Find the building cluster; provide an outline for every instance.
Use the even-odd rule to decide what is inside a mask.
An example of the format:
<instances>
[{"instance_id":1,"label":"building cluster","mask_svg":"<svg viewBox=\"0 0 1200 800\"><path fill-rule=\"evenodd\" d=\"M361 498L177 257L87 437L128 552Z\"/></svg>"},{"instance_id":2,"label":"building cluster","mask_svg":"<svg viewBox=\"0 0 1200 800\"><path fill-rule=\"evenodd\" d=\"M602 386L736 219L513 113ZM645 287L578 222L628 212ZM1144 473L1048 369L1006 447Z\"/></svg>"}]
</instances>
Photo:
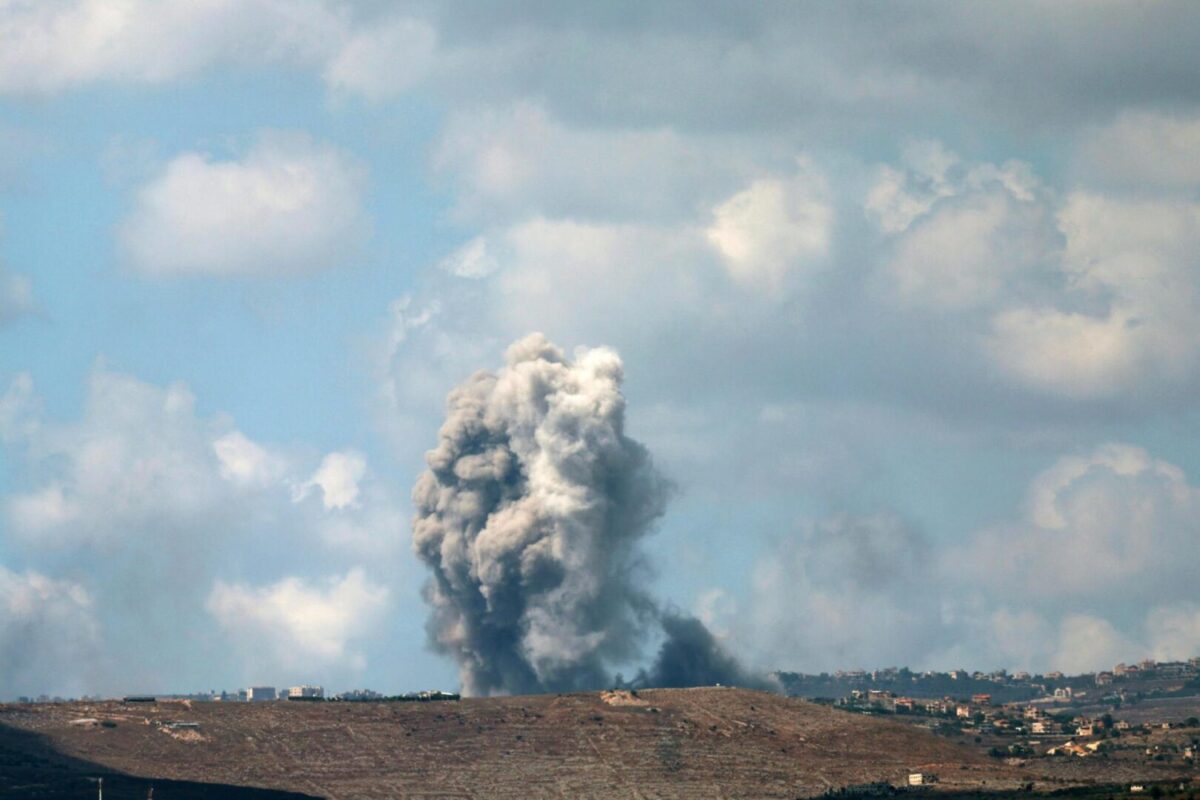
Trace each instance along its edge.
<instances>
[{"instance_id":1,"label":"building cluster","mask_svg":"<svg viewBox=\"0 0 1200 800\"><path fill-rule=\"evenodd\" d=\"M241 690L236 693L214 693L211 699L232 702L259 702L280 700L295 701L376 702L419 702L460 699L460 695L439 690L428 690L397 695L387 695L368 689L356 689L337 693L327 697L323 687L314 685L298 685L280 690L270 686L256 686Z\"/></svg>"},{"instance_id":2,"label":"building cluster","mask_svg":"<svg viewBox=\"0 0 1200 800\"><path fill-rule=\"evenodd\" d=\"M1200 657L1194 657L1186 661L1177 661L1159 662L1152 659L1143 660L1137 664L1128 665L1124 663L1116 664L1111 671L1101 671L1095 674L1094 681L1097 686L1104 686L1141 678L1170 680L1174 679L1187 680L1200 676Z\"/></svg>"},{"instance_id":3,"label":"building cluster","mask_svg":"<svg viewBox=\"0 0 1200 800\"><path fill-rule=\"evenodd\" d=\"M154 703L160 700L187 700L197 702L213 701L231 703L248 702L301 701L381 702L409 702L454 701L461 699L459 694L435 689L395 695L387 695L368 689L354 689L327 696L324 688L318 685L302 684L279 689L268 685L252 686L234 691L214 690L210 692L183 694L131 694L118 698L125 703ZM19 697L18 703L51 703L74 702L73 698L51 697L43 695L35 698ZM84 701L100 702L106 698L83 696Z\"/></svg>"},{"instance_id":4,"label":"building cluster","mask_svg":"<svg viewBox=\"0 0 1200 800\"><path fill-rule=\"evenodd\" d=\"M1085 758L1141 746L1137 742L1148 741L1144 755L1150 759L1197 764L1200 736L1191 736L1192 729L1200 735L1200 719L1193 717L1178 722L1134 723L1107 713L1098 716L1073 713L1063 703L1085 695L1066 686L1057 688L1053 696L1021 702L996 702L990 693L976 692L967 697L916 698L881 689L853 690L834 704L847 710L862 713L885 713L929 716L928 726L945 732L987 737L996 744L989 752L996 757L1023 758L1037 755ZM1197 666L1193 662L1171 662L1166 665L1170 676L1189 678L1193 674L1185 670ZM1161 666L1142 662L1137 668L1142 675ZM1163 741L1158 734L1178 729L1170 741Z\"/></svg>"},{"instance_id":5,"label":"building cluster","mask_svg":"<svg viewBox=\"0 0 1200 800\"><path fill-rule=\"evenodd\" d=\"M233 692L213 692L208 699L224 702L266 702L280 700L322 700L325 696L323 687L314 685L298 685L279 690L272 686L253 686Z\"/></svg>"},{"instance_id":6,"label":"building cluster","mask_svg":"<svg viewBox=\"0 0 1200 800\"><path fill-rule=\"evenodd\" d=\"M800 673L777 673L795 680L825 679L850 683L943 682L986 682L1007 686L1026 686L1051 692L1059 683L1077 681L1106 685L1116 682L1143 679L1178 680L1186 681L1200 677L1200 655L1184 661L1158 661L1147 659L1135 664L1120 663L1109 670L1069 677L1060 671L1049 671L1043 674L1034 674L1027 671L1009 672L1003 669L987 672L958 669L943 672L931 671L917 672L895 667L873 670L839 670L831 674L807 675Z\"/></svg>"},{"instance_id":7,"label":"building cluster","mask_svg":"<svg viewBox=\"0 0 1200 800\"><path fill-rule=\"evenodd\" d=\"M332 699L336 701L355 702L417 702L440 701L456 701L460 699L460 695L439 690L428 690L397 695L383 695L377 692L365 689L345 692L335 695Z\"/></svg>"}]
</instances>

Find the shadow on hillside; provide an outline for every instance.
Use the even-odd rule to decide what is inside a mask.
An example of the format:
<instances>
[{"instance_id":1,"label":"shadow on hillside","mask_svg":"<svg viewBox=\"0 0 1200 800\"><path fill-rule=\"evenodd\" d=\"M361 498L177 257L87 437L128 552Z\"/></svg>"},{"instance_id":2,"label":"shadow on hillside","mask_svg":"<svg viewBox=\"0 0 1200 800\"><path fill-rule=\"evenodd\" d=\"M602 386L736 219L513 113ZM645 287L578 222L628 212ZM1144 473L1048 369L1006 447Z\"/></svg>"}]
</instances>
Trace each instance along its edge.
<instances>
[{"instance_id":1,"label":"shadow on hillside","mask_svg":"<svg viewBox=\"0 0 1200 800\"><path fill-rule=\"evenodd\" d=\"M93 763L71 757L56 750L44 736L0 724L0 798L51 800L83 800L97 797L97 779L103 778L104 800L146 799L152 787L154 800L198 800L202 798L227 800L312 800L313 796L295 793L248 787L146 778L127 775Z\"/></svg>"}]
</instances>

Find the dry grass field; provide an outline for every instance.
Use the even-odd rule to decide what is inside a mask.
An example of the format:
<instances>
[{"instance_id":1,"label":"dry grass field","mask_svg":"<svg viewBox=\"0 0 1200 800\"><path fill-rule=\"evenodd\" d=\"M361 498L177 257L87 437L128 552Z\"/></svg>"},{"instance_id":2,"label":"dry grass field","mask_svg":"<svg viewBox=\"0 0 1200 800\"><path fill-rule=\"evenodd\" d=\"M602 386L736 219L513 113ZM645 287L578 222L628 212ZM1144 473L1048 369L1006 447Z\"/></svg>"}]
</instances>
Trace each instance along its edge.
<instances>
[{"instance_id":1,"label":"dry grass field","mask_svg":"<svg viewBox=\"0 0 1200 800\"><path fill-rule=\"evenodd\" d=\"M1022 776L975 750L899 724L841 713L828 708L770 694L729 688L678 690L533 696L430 703L295 703L237 704L165 702L134 705L114 703L0 707L0 725L42 735L60 753L134 775L283 789L331 798L437 797L552 798L617 797L646 798L792 798L847 784L881 780L898 781L912 768L939 773L946 788L1002 788L1016 786ZM200 728L171 729L170 722L195 722Z\"/></svg>"},{"instance_id":2,"label":"dry grass field","mask_svg":"<svg viewBox=\"0 0 1200 800\"><path fill-rule=\"evenodd\" d=\"M65 756L137 776L271 788L345 800L373 798L791 798L819 794L828 788L872 781L900 782L911 769L937 773L945 790L1009 789L1032 777L973 748L900 723L859 716L772 694L730 688L532 696L423 703L288 703L239 704L164 702L153 704L92 703L0 706L0 735L34 737ZM198 723L199 728L170 728L172 722Z\"/></svg>"}]
</instances>

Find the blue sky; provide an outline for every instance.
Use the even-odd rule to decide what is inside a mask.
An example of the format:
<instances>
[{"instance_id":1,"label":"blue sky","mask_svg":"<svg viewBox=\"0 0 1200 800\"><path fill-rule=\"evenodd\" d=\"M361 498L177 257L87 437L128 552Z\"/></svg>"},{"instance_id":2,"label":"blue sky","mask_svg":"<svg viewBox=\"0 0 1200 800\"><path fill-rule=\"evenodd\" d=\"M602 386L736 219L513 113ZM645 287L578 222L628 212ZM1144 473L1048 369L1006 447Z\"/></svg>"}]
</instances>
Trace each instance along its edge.
<instances>
[{"instance_id":1,"label":"blue sky","mask_svg":"<svg viewBox=\"0 0 1200 800\"><path fill-rule=\"evenodd\" d=\"M754 667L810 670L885 666L1091 669L1149 655L1167 659L1199 654L1200 463L1194 398L1200 372L1200 109L1197 11L1188 4L844 4L479 5L446 3L10 0L0 9L0 694L191 690L294 681L395 690L457 685L456 665L425 647L424 569L410 551L410 490L441 424L445 394L476 370L499 368L506 345L536 330L566 349L611 345L624 359L629 431L679 487L647 549L659 598L698 615Z\"/></svg>"}]
</instances>

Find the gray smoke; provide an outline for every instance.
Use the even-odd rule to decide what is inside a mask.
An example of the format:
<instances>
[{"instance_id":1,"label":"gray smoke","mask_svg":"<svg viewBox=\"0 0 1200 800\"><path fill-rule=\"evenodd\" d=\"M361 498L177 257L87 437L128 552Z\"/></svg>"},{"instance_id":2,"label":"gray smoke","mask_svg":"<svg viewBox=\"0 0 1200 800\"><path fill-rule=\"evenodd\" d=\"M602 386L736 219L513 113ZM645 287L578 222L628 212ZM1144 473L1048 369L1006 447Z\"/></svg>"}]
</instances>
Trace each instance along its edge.
<instances>
[{"instance_id":1,"label":"gray smoke","mask_svg":"<svg viewBox=\"0 0 1200 800\"><path fill-rule=\"evenodd\" d=\"M414 486L414 550L434 573L425 593L432 610L428 628L433 647L456 658L465 695L596 689L612 684L612 666L635 658L648 632L661 622L668 639L663 654L695 656L695 647L670 645L674 633L696 633L662 613L642 588L650 574L637 545L664 512L671 485L654 467L646 448L624 435L623 367L618 354L606 348L580 350L573 361L538 333L513 344L506 353L507 365L496 373L480 371L450 393L438 446L426 455L428 467ZM687 666L658 664L650 674L707 684L719 680L705 671L705 664L727 671L732 662L712 657ZM717 644L696 620L713 649Z\"/></svg>"},{"instance_id":2,"label":"gray smoke","mask_svg":"<svg viewBox=\"0 0 1200 800\"><path fill-rule=\"evenodd\" d=\"M660 618L665 637L656 659L649 670L643 670L633 683L637 687L684 687L719 684L759 688L772 688L767 680L745 670L736 659L723 650L714 636L698 618L665 611Z\"/></svg>"}]
</instances>

